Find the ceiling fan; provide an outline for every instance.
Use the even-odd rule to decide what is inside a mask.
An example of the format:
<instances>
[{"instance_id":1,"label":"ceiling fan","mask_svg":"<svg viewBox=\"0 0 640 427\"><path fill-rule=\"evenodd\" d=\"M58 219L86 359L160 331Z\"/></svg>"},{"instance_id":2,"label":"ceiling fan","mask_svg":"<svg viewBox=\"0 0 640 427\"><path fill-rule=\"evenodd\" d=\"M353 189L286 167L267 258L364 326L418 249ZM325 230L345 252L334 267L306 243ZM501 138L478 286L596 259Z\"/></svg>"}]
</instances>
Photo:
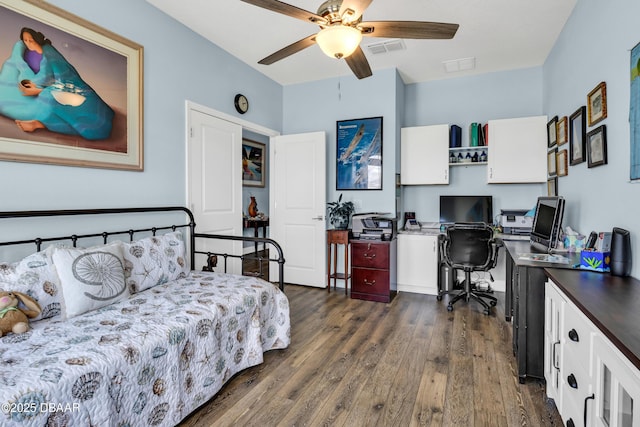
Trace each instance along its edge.
<instances>
[{"instance_id":1,"label":"ceiling fan","mask_svg":"<svg viewBox=\"0 0 640 427\"><path fill-rule=\"evenodd\" d=\"M319 25L321 29L317 34L311 35L281 49L259 61L259 64L268 65L272 64L317 43L326 55L339 59L344 58L352 71L358 79L366 78L372 75L371 68L359 44L363 36L368 37L402 38L411 39L449 39L453 38L459 26L458 24L417 21L362 21L362 14L373 0L326 0L319 8L316 14L277 0L241 0L247 3L299 19Z\"/></svg>"}]
</instances>

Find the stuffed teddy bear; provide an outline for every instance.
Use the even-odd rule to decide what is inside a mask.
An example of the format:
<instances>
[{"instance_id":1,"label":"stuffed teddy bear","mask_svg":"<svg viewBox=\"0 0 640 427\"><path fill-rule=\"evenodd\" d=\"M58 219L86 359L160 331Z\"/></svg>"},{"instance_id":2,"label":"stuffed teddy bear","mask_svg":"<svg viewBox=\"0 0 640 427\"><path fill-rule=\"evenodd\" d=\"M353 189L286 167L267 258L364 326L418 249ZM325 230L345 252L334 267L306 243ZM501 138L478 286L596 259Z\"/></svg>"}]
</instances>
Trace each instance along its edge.
<instances>
[{"instance_id":1,"label":"stuffed teddy bear","mask_svg":"<svg viewBox=\"0 0 640 427\"><path fill-rule=\"evenodd\" d=\"M23 333L29 330L29 318L36 318L41 312L41 307L34 299L20 292L14 292L0 291L0 337L10 332L17 334ZM25 309L18 307L20 302L27 308Z\"/></svg>"}]
</instances>

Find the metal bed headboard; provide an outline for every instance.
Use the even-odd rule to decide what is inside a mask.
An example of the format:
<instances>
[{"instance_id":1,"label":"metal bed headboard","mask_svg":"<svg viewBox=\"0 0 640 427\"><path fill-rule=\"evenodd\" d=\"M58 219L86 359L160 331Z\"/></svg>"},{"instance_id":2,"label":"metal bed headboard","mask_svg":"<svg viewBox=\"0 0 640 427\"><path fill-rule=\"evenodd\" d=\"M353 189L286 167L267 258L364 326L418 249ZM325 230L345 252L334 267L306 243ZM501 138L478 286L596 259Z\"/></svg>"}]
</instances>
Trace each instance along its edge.
<instances>
[{"instance_id":1,"label":"metal bed headboard","mask_svg":"<svg viewBox=\"0 0 640 427\"><path fill-rule=\"evenodd\" d=\"M234 240L267 243L273 246L278 254L278 258L269 258L268 262L277 262L279 269L279 279L278 284L280 289L284 290L283 268L285 260L280 245L274 240L266 238L196 233L194 215L188 208L177 206L161 207L106 208L92 209L48 210L14 211L0 212L0 218L66 217L116 214L159 213L182 212L187 216L187 223L129 229L57 236L37 237L24 240L0 241L0 247L34 243L37 251L41 250L43 243L58 241L71 241L74 247L80 239L97 238L101 237L105 245L108 241L109 236L122 235L128 235L131 242L135 235L141 233L151 233L155 236L157 231L184 229L188 230L188 238L189 256L191 268L195 270L195 254L201 254L206 256L207 260L211 260L215 256L221 256L225 259L224 267L226 273L228 258L236 258L245 259L243 255L210 252L196 250L196 239Z\"/></svg>"}]
</instances>

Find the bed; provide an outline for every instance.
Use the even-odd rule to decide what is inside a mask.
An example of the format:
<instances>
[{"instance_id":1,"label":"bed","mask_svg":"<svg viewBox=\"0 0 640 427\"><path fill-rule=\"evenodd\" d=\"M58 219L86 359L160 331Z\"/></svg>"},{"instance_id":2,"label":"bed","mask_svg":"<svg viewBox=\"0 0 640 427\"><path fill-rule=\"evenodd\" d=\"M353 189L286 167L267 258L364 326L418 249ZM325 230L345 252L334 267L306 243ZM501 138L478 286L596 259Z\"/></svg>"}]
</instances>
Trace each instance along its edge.
<instances>
[{"instance_id":1,"label":"bed","mask_svg":"<svg viewBox=\"0 0 640 427\"><path fill-rule=\"evenodd\" d=\"M157 214L187 217L186 223L59 235L55 233L41 237L0 242L2 250L34 243L36 251L19 260L0 263L0 290L12 286L29 293L42 305L44 317L31 322L31 330L22 334L10 334L0 338L0 426L170 426L178 423L190 413L212 398L235 373L262 362L264 351L287 348L290 341L289 304L283 291L284 283L281 274L278 286L259 278L214 271L191 270L197 255L211 262L217 256L226 260L231 254L198 250L202 243L214 240L255 240L251 238L223 236L197 233L191 212L182 207L12 212L0 213L0 229L21 220L54 219L62 217L95 218L94 223L119 222L122 215L133 215L137 220ZM75 257L72 265L76 267L91 254L116 254L123 251L123 276L128 290L114 300L84 309L76 300L87 295L67 283L65 256ZM270 239L257 238L275 247L278 257L271 260L282 267L284 260L278 244ZM83 247L82 241L101 240L98 245ZM151 253L147 264L139 262ZM210 263L204 270L215 270ZM181 262L181 254L188 262Z\"/></svg>"}]
</instances>

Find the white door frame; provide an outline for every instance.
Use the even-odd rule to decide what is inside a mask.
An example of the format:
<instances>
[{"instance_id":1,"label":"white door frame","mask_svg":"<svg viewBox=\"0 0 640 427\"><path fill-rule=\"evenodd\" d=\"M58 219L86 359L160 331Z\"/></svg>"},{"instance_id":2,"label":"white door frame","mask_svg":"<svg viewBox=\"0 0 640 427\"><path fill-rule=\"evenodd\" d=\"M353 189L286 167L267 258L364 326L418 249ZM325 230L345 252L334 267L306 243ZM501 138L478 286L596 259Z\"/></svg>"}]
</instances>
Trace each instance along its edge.
<instances>
[{"instance_id":1,"label":"white door frame","mask_svg":"<svg viewBox=\"0 0 640 427\"><path fill-rule=\"evenodd\" d=\"M191 188L189 165L189 141L191 137L190 132L192 125L190 118L190 111L197 111L228 122L241 126L243 130L246 130L269 137L278 136L280 132L264 127L248 121L188 100L185 103L185 148L185 206L190 208L192 201L190 200ZM269 171L272 167L272 158L269 156Z\"/></svg>"}]
</instances>

